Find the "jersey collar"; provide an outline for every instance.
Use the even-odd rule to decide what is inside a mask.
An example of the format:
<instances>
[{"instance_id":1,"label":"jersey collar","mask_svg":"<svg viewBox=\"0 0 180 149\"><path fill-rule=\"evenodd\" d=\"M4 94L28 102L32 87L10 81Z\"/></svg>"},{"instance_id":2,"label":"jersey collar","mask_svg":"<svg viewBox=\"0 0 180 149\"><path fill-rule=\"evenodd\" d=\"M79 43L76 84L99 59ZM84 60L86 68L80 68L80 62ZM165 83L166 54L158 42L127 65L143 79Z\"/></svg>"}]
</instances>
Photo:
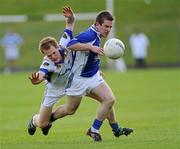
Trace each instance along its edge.
<instances>
[{"instance_id":1,"label":"jersey collar","mask_svg":"<svg viewBox=\"0 0 180 149\"><path fill-rule=\"evenodd\" d=\"M94 24L90 27L91 29L92 30L97 33L97 34L100 38L100 32L98 32Z\"/></svg>"},{"instance_id":2,"label":"jersey collar","mask_svg":"<svg viewBox=\"0 0 180 149\"><path fill-rule=\"evenodd\" d=\"M65 49L64 48L60 48L59 51L60 55L61 53L62 58L63 59L58 62L54 64L56 65L64 63L65 51Z\"/></svg>"}]
</instances>

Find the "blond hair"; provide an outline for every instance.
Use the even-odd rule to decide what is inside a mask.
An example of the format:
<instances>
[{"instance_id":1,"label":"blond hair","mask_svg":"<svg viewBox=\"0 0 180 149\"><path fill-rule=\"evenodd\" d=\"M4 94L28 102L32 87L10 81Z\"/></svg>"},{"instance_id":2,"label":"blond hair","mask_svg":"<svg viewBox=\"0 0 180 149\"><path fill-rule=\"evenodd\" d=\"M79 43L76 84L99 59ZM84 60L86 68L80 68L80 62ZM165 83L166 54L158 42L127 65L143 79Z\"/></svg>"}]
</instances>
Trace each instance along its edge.
<instances>
[{"instance_id":1,"label":"blond hair","mask_svg":"<svg viewBox=\"0 0 180 149\"><path fill-rule=\"evenodd\" d=\"M54 48L59 48L59 45L57 41L54 37L48 36L43 38L42 38L39 43L39 49L42 54L44 54L44 51L47 50L52 46L56 47Z\"/></svg>"}]
</instances>

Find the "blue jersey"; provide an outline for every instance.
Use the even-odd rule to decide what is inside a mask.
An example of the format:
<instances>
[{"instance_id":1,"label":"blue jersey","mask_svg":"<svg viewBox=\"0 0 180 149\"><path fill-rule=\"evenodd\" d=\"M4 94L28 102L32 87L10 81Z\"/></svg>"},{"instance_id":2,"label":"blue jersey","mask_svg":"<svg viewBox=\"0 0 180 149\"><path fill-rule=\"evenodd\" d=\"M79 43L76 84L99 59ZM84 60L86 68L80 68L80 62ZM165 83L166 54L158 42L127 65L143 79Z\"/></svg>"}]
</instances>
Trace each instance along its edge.
<instances>
[{"instance_id":1,"label":"blue jersey","mask_svg":"<svg viewBox=\"0 0 180 149\"><path fill-rule=\"evenodd\" d=\"M72 70L74 74L75 75L79 75L83 77L91 77L95 74L96 74L99 69L100 61L98 54L88 50L86 51L76 51L75 54L74 64ZM87 31L82 32L70 41L67 46L68 47L77 43L84 43L89 44L100 47L100 34L96 29L94 25L91 26L91 27L86 30Z\"/></svg>"}]
</instances>

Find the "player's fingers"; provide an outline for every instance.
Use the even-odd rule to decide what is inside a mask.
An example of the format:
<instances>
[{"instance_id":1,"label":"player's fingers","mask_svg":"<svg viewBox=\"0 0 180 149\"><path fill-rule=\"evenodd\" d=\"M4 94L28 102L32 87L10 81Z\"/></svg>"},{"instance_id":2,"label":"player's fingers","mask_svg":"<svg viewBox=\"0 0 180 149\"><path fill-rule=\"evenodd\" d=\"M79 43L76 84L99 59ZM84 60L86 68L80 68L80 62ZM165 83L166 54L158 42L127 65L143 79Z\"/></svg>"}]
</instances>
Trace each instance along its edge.
<instances>
[{"instance_id":1,"label":"player's fingers","mask_svg":"<svg viewBox=\"0 0 180 149\"><path fill-rule=\"evenodd\" d=\"M35 76L34 72L33 74L32 72L32 78L36 77Z\"/></svg>"},{"instance_id":2,"label":"player's fingers","mask_svg":"<svg viewBox=\"0 0 180 149\"><path fill-rule=\"evenodd\" d=\"M72 10L70 6L69 5L67 8L68 12L70 12L71 14Z\"/></svg>"},{"instance_id":3,"label":"player's fingers","mask_svg":"<svg viewBox=\"0 0 180 149\"><path fill-rule=\"evenodd\" d=\"M29 76L27 77L31 80L33 79Z\"/></svg>"},{"instance_id":4,"label":"player's fingers","mask_svg":"<svg viewBox=\"0 0 180 149\"><path fill-rule=\"evenodd\" d=\"M66 13L67 10L66 7L63 7L62 10L63 14Z\"/></svg>"},{"instance_id":5,"label":"player's fingers","mask_svg":"<svg viewBox=\"0 0 180 149\"><path fill-rule=\"evenodd\" d=\"M68 6L63 6L62 9L66 9L67 7Z\"/></svg>"},{"instance_id":6,"label":"player's fingers","mask_svg":"<svg viewBox=\"0 0 180 149\"><path fill-rule=\"evenodd\" d=\"M69 13L73 14L74 13L71 7L70 8L70 5L68 9Z\"/></svg>"},{"instance_id":7,"label":"player's fingers","mask_svg":"<svg viewBox=\"0 0 180 149\"><path fill-rule=\"evenodd\" d=\"M67 6L63 7L63 9L64 13L68 13L72 14L73 12L70 6Z\"/></svg>"},{"instance_id":8,"label":"player's fingers","mask_svg":"<svg viewBox=\"0 0 180 149\"><path fill-rule=\"evenodd\" d=\"M68 7L64 6L66 7L63 7L63 11L68 11Z\"/></svg>"},{"instance_id":9,"label":"player's fingers","mask_svg":"<svg viewBox=\"0 0 180 149\"><path fill-rule=\"evenodd\" d=\"M100 55L104 55L104 50L101 48L99 48L99 53Z\"/></svg>"},{"instance_id":10,"label":"player's fingers","mask_svg":"<svg viewBox=\"0 0 180 149\"><path fill-rule=\"evenodd\" d=\"M36 72L35 72L33 73L32 74L32 78L36 78Z\"/></svg>"},{"instance_id":11,"label":"player's fingers","mask_svg":"<svg viewBox=\"0 0 180 149\"><path fill-rule=\"evenodd\" d=\"M63 11L63 15L68 14L66 13L70 13L65 9L63 9L62 13Z\"/></svg>"},{"instance_id":12,"label":"player's fingers","mask_svg":"<svg viewBox=\"0 0 180 149\"><path fill-rule=\"evenodd\" d=\"M36 73L36 78L39 78L39 73Z\"/></svg>"},{"instance_id":13,"label":"player's fingers","mask_svg":"<svg viewBox=\"0 0 180 149\"><path fill-rule=\"evenodd\" d=\"M101 52L97 53L101 56L103 56L105 54Z\"/></svg>"}]
</instances>

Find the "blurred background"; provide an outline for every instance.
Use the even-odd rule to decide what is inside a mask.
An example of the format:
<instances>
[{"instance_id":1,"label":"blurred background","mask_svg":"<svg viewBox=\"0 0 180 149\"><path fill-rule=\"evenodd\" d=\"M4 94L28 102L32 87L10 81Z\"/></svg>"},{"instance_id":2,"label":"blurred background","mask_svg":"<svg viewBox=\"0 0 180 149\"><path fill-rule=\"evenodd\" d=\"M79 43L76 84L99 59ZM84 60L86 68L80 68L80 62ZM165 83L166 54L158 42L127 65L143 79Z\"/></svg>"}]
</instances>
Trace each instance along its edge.
<instances>
[{"instance_id":1,"label":"blurred background","mask_svg":"<svg viewBox=\"0 0 180 149\"><path fill-rule=\"evenodd\" d=\"M115 37L121 39L124 43L126 47L124 58L125 62L128 68L134 67L134 60L130 46L129 39L134 30L137 29L146 34L149 39L149 44L147 58L147 63L149 67L169 67L180 66L180 8L179 10L180 0L114 0L114 15L116 19L115 28L114 27ZM2 40L7 30L12 30L18 33L23 39L20 49L20 56L18 62L18 66L19 70L32 69L38 69L39 65L41 62L42 57L38 49L38 43L41 38L48 35L56 37L58 40L65 26L65 21L44 21L44 17L49 14L61 14L61 7L68 4L73 8L75 13L80 13L97 12L106 9L106 0L93 0L89 1L81 0L20 0L1 0L0 11L0 37L1 41L0 54L0 71L2 72L5 68L6 63L4 55L5 51L2 45ZM93 24L93 20L77 20L75 26L74 35L84 30L92 24ZM22 18L18 20L8 19L9 15L20 15ZM104 56L102 59L102 68L107 68L107 60ZM103 40L101 46L103 46L105 40Z\"/></svg>"}]
</instances>

